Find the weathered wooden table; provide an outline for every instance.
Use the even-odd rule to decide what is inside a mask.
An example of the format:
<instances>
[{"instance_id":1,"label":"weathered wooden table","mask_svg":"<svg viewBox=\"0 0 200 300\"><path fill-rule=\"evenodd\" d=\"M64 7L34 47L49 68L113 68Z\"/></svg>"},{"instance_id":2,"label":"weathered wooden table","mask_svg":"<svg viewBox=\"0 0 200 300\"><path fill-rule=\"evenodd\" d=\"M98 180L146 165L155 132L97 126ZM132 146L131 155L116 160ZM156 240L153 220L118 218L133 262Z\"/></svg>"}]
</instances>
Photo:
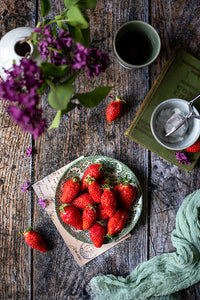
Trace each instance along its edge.
<instances>
[{"instance_id":1,"label":"weathered wooden table","mask_svg":"<svg viewBox=\"0 0 200 300\"><path fill-rule=\"evenodd\" d=\"M123 97L127 102L123 116L113 123L108 124L105 115L106 106L111 101L108 97L97 107L92 109L78 108L68 114L68 119L63 117L59 129L48 130L42 137L35 141L12 122L1 103L0 116L0 185L1 193L0 214L0 299L33 300L80 299L87 298L84 291L86 286L92 277L101 274L110 274L126 276L140 263L160 254L174 251L171 241L171 233L175 226L175 217L184 197L200 187L200 162L191 173L186 173L125 137L123 132L127 129L153 83L176 46L180 46L195 56L200 59L199 45L200 27L200 6L198 0L184 1L180 0L172 1L149 1L145 0L137 1L99 0L96 9L89 13L91 24L91 44L109 53L111 64L106 73L99 77L98 84L115 86L113 91ZM135 172L142 185L144 200L142 216L133 231L131 237L93 260L81 268L77 264L68 248L47 213L37 203L37 198L33 190L22 193L21 188L26 180L33 183L43 178L81 155L87 156L99 154L109 156L117 159L124 163ZM161 37L162 49L158 58L151 66L131 71L122 68L115 59L112 48L113 35L120 25L128 21L136 19L145 21L153 25ZM0 15L7 9L7 15L0 17L0 37L11 29L21 26L35 26L40 15L37 1L29 0L14 1L8 0L0 0ZM17 233L31 225L39 232L45 236L50 249L46 254L33 250L25 244L23 238ZM196 285L183 291L182 299L192 300L200 298L200 285ZM77 82L80 91L88 91L97 84L96 79L86 86L84 77L80 77ZM44 96L43 102L44 114L50 124L55 115L55 111L49 107ZM54 15L61 13L63 6L63 0L51 1ZM30 157L26 156L26 149L32 146L36 153Z\"/></svg>"}]
</instances>

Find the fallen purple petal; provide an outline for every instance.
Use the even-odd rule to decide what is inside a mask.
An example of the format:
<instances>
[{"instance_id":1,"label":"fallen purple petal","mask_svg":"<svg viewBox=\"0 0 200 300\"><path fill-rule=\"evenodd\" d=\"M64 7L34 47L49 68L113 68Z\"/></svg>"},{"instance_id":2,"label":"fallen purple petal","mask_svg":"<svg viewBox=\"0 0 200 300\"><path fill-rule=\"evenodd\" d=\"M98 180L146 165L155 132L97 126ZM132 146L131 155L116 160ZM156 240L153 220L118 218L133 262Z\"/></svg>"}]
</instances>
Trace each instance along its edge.
<instances>
[{"instance_id":1,"label":"fallen purple petal","mask_svg":"<svg viewBox=\"0 0 200 300\"><path fill-rule=\"evenodd\" d=\"M28 189L30 188L28 187L32 186L27 182L25 182L24 186L20 189L24 192Z\"/></svg>"},{"instance_id":2,"label":"fallen purple petal","mask_svg":"<svg viewBox=\"0 0 200 300\"><path fill-rule=\"evenodd\" d=\"M186 157L185 153L181 152L179 152L179 151L175 153L176 158L180 164L184 164L191 165L191 162L189 162L187 157Z\"/></svg>"},{"instance_id":3,"label":"fallen purple petal","mask_svg":"<svg viewBox=\"0 0 200 300\"><path fill-rule=\"evenodd\" d=\"M37 201L39 202L37 203L41 205L43 209L46 207L46 201L45 203L46 200L41 198Z\"/></svg>"},{"instance_id":4,"label":"fallen purple petal","mask_svg":"<svg viewBox=\"0 0 200 300\"><path fill-rule=\"evenodd\" d=\"M28 148L27 150L27 154L26 152L27 156L29 156L30 157L33 152L33 149L32 148Z\"/></svg>"}]
</instances>

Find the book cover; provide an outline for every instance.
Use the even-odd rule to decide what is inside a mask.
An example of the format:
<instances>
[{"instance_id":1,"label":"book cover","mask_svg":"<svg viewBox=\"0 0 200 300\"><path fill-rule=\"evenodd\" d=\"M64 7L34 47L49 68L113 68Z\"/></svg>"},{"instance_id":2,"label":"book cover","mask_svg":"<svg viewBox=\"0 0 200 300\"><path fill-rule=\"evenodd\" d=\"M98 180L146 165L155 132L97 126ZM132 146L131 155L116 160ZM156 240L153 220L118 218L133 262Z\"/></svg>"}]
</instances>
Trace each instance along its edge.
<instances>
[{"instance_id":1,"label":"book cover","mask_svg":"<svg viewBox=\"0 0 200 300\"><path fill-rule=\"evenodd\" d=\"M200 61L196 58L182 49L177 49L174 54L169 60L154 83L143 102L131 124L124 134L137 143L177 166L185 171L191 171L194 167L200 156L200 152L196 153L187 153L188 160L191 162L191 165L181 164L178 162L175 156L176 151L170 150L163 147L156 141L151 132L150 123L151 116L155 107L165 100L172 98L181 98L189 101L191 100L200 93ZM194 105L200 113L200 101L197 100Z\"/></svg>"}]
</instances>

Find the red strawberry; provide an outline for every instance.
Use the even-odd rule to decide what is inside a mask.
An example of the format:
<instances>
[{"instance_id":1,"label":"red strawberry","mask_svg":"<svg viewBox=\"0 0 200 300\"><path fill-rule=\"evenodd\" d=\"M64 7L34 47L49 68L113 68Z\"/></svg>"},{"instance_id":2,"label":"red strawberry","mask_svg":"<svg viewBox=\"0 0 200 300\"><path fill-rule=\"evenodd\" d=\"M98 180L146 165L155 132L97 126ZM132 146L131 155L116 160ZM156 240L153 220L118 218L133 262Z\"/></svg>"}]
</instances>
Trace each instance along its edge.
<instances>
[{"instance_id":1,"label":"red strawberry","mask_svg":"<svg viewBox=\"0 0 200 300\"><path fill-rule=\"evenodd\" d=\"M109 185L110 183L110 178L102 177L99 181L100 186Z\"/></svg>"},{"instance_id":2,"label":"red strawberry","mask_svg":"<svg viewBox=\"0 0 200 300\"><path fill-rule=\"evenodd\" d=\"M122 102L125 102L118 96L116 96L116 100L111 103L107 106L106 113L107 121L111 122L113 121L117 118L122 114Z\"/></svg>"},{"instance_id":3,"label":"red strawberry","mask_svg":"<svg viewBox=\"0 0 200 300\"><path fill-rule=\"evenodd\" d=\"M83 191L87 188L88 184L85 180L88 175L97 180L101 178L103 174L103 165L100 163L93 163L95 164L91 164L86 170L81 181L81 190Z\"/></svg>"},{"instance_id":4,"label":"red strawberry","mask_svg":"<svg viewBox=\"0 0 200 300\"><path fill-rule=\"evenodd\" d=\"M102 195L101 198L101 203L105 211L108 216L108 217L112 217L114 214L116 210L117 206L117 202L116 197L114 193L109 186L105 187L104 185L104 190Z\"/></svg>"},{"instance_id":5,"label":"red strawberry","mask_svg":"<svg viewBox=\"0 0 200 300\"><path fill-rule=\"evenodd\" d=\"M100 224L96 222L89 230L89 233L95 247L100 248L102 245L104 241L104 239L106 232L105 228Z\"/></svg>"},{"instance_id":6,"label":"red strawberry","mask_svg":"<svg viewBox=\"0 0 200 300\"><path fill-rule=\"evenodd\" d=\"M107 214L106 213L106 212L101 203L100 203L97 208L97 219L100 220L105 220L109 218Z\"/></svg>"},{"instance_id":7,"label":"red strawberry","mask_svg":"<svg viewBox=\"0 0 200 300\"><path fill-rule=\"evenodd\" d=\"M184 150L188 151L186 152L192 152L193 153L200 152L200 139L198 139L194 144Z\"/></svg>"},{"instance_id":8,"label":"red strawberry","mask_svg":"<svg viewBox=\"0 0 200 300\"><path fill-rule=\"evenodd\" d=\"M82 217L80 212L74 205L68 204L62 204L64 205L60 206L60 216L64 222L80 230L82 230Z\"/></svg>"},{"instance_id":9,"label":"red strawberry","mask_svg":"<svg viewBox=\"0 0 200 300\"><path fill-rule=\"evenodd\" d=\"M84 210L86 207L87 206L90 204L92 205L95 204L94 200L92 198L89 194L90 193L85 193L81 195L74 199L71 203L73 205L79 209Z\"/></svg>"},{"instance_id":10,"label":"red strawberry","mask_svg":"<svg viewBox=\"0 0 200 300\"><path fill-rule=\"evenodd\" d=\"M126 222L128 213L127 209L121 209L117 210L113 217L111 217L108 221L107 227L107 231L108 235L112 235L120 231L124 226Z\"/></svg>"},{"instance_id":11,"label":"red strawberry","mask_svg":"<svg viewBox=\"0 0 200 300\"><path fill-rule=\"evenodd\" d=\"M97 212L95 208L91 205L89 205L83 210L82 219L83 229L85 230L89 229L92 225L94 225L95 222L97 218Z\"/></svg>"},{"instance_id":12,"label":"red strawberry","mask_svg":"<svg viewBox=\"0 0 200 300\"><path fill-rule=\"evenodd\" d=\"M88 175L85 180L88 182L88 189L89 193L92 198L96 203L100 203L101 202L101 198L102 192L100 184L93 178Z\"/></svg>"},{"instance_id":13,"label":"red strawberry","mask_svg":"<svg viewBox=\"0 0 200 300\"><path fill-rule=\"evenodd\" d=\"M69 203L76 197L80 190L80 180L78 176L74 176L74 177L65 182L64 186L63 187L63 192L61 198L61 202L65 203Z\"/></svg>"},{"instance_id":14,"label":"red strawberry","mask_svg":"<svg viewBox=\"0 0 200 300\"><path fill-rule=\"evenodd\" d=\"M47 250L47 246L40 234L32 230L31 231L31 226L23 232L18 233L24 235L26 244L27 244L31 247L41 252L46 252Z\"/></svg>"},{"instance_id":15,"label":"red strawberry","mask_svg":"<svg viewBox=\"0 0 200 300\"><path fill-rule=\"evenodd\" d=\"M114 191L117 197L119 203L121 207L128 209L130 209L136 197L136 191L135 187L130 184L129 181L126 180L122 182L115 186Z\"/></svg>"}]
</instances>

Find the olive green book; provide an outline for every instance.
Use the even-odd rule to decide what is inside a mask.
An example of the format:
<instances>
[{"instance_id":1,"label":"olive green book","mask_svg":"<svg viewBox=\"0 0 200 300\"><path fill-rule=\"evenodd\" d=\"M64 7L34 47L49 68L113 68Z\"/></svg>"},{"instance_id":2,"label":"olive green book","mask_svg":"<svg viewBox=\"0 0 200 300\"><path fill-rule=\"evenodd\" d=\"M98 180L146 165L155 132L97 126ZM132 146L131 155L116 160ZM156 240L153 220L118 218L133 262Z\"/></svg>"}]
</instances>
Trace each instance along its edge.
<instances>
[{"instance_id":1,"label":"olive green book","mask_svg":"<svg viewBox=\"0 0 200 300\"><path fill-rule=\"evenodd\" d=\"M176 151L166 149L157 142L151 133L150 124L151 115L156 106L167 99L174 98L181 98L189 101L199 94L200 94L200 61L196 58L182 49L177 49L174 54L169 60L154 83L143 102L131 124L124 134L134 141L182 169L186 171L191 171L194 167L200 156L200 152L196 153L190 153L186 152L186 156L191 163L191 165L181 164L178 162L175 155ZM195 106L200 113L200 101L196 101Z\"/></svg>"}]
</instances>

